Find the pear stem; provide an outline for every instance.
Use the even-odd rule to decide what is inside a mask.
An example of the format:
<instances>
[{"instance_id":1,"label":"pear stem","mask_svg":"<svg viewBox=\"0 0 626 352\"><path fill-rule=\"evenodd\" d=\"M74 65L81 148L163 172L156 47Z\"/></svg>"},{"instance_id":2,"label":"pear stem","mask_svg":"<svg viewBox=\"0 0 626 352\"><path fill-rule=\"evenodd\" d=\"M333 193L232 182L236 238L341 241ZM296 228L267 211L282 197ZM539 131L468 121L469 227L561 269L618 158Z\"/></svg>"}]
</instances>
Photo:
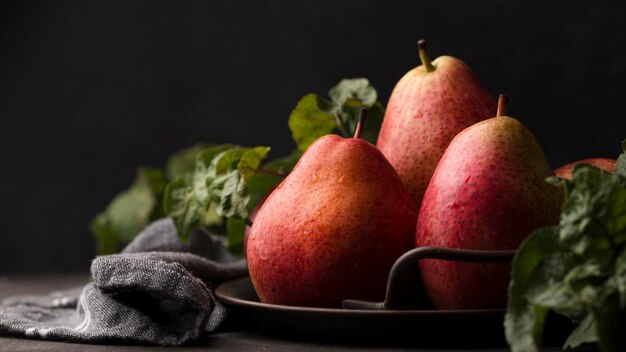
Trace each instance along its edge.
<instances>
[{"instance_id":1,"label":"pear stem","mask_svg":"<svg viewBox=\"0 0 626 352\"><path fill-rule=\"evenodd\" d=\"M502 116L506 114L506 110L507 110L509 98L508 95L504 94L500 94L498 100L497 111L496 116Z\"/></svg>"},{"instance_id":2,"label":"pear stem","mask_svg":"<svg viewBox=\"0 0 626 352\"><path fill-rule=\"evenodd\" d=\"M435 71L435 67L432 64L427 54L426 49L427 43L425 39L420 39L418 42L419 55L421 63L424 65L427 72L431 72Z\"/></svg>"},{"instance_id":3,"label":"pear stem","mask_svg":"<svg viewBox=\"0 0 626 352\"><path fill-rule=\"evenodd\" d=\"M367 111L367 109L365 108L361 108L360 111L359 120L356 127L354 135L354 138L361 138L362 130L364 123Z\"/></svg>"}]
</instances>

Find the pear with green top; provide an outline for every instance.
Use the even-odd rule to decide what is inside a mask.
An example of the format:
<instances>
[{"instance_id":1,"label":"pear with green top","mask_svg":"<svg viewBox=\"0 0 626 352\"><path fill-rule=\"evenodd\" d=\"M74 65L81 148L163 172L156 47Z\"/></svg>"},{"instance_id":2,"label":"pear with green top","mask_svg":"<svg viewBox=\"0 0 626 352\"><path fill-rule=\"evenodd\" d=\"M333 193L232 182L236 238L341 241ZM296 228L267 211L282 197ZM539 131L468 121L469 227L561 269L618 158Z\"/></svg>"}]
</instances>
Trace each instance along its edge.
<instances>
[{"instance_id":1,"label":"pear with green top","mask_svg":"<svg viewBox=\"0 0 626 352\"><path fill-rule=\"evenodd\" d=\"M469 67L462 60L449 56L441 56L432 61L428 57L426 50L426 41L422 39L418 43L420 60L422 64L406 73L396 85L390 97L377 142L377 146L395 168L419 206L431 177L440 159L451 140L463 129L477 122L495 116L496 102L485 90Z\"/></svg>"},{"instance_id":2,"label":"pear with green top","mask_svg":"<svg viewBox=\"0 0 626 352\"><path fill-rule=\"evenodd\" d=\"M497 116L470 126L458 134L452 141L438 164L424 197L420 211L416 231L416 245L479 250L516 250L525 238L537 228L558 224L563 198L562 188L545 181L554 173L535 137L520 121L504 115L508 98L502 95L499 100ZM435 260L420 261L420 270L424 285L435 306L440 309L504 308L506 303L510 264L474 263L465 263Z\"/></svg>"},{"instance_id":3,"label":"pear with green top","mask_svg":"<svg viewBox=\"0 0 626 352\"><path fill-rule=\"evenodd\" d=\"M395 260L414 247L414 235L418 209L395 170L375 146L360 138L365 114L364 108L353 139L333 135L322 136L309 147L293 170L269 196L256 215L247 243L247 256L251 280L261 302L284 305L319 307L339 307L344 299L380 300L384 298L388 274Z\"/></svg>"}]
</instances>

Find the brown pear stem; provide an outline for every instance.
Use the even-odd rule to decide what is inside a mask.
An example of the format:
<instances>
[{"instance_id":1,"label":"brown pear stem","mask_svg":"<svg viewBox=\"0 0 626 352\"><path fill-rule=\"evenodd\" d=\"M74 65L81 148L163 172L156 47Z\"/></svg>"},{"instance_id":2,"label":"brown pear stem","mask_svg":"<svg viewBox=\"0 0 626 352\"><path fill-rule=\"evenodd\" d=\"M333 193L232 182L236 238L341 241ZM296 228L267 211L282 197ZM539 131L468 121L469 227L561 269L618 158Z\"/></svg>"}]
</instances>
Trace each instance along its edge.
<instances>
[{"instance_id":1,"label":"brown pear stem","mask_svg":"<svg viewBox=\"0 0 626 352\"><path fill-rule=\"evenodd\" d=\"M425 39L419 39L418 44L419 54L420 60L425 67L427 71L427 72L431 72L435 71L435 67L432 64L427 54L426 49L427 43Z\"/></svg>"},{"instance_id":2,"label":"brown pear stem","mask_svg":"<svg viewBox=\"0 0 626 352\"><path fill-rule=\"evenodd\" d=\"M498 100L497 111L496 116L502 116L506 114L506 110L508 106L509 97L505 94L500 94Z\"/></svg>"},{"instance_id":3,"label":"brown pear stem","mask_svg":"<svg viewBox=\"0 0 626 352\"><path fill-rule=\"evenodd\" d=\"M626 153L626 139L624 140L623 140L621 145L622 149L623 152Z\"/></svg>"},{"instance_id":4,"label":"brown pear stem","mask_svg":"<svg viewBox=\"0 0 626 352\"><path fill-rule=\"evenodd\" d=\"M360 111L359 120L356 127L354 135L354 138L361 138L362 130L364 123L367 111L367 109L365 108L361 108Z\"/></svg>"}]
</instances>

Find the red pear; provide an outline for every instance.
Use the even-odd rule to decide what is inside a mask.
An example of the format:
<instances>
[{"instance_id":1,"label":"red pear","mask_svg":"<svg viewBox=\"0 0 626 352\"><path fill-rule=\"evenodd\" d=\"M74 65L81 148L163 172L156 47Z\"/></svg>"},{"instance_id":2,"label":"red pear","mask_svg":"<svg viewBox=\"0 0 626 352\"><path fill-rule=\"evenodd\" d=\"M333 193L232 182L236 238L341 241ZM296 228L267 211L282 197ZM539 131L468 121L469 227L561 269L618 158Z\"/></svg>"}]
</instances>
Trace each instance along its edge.
<instances>
[{"instance_id":1,"label":"red pear","mask_svg":"<svg viewBox=\"0 0 626 352\"><path fill-rule=\"evenodd\" d=\"M385 292L387 277L391 267L397 258L413 247L415 227L418 209L397 173L376 147L359 137L358 126L355 138L344 138L334 135L321 137L310 146L293 170L271 194L256 215L247 244L247 253L250 277L257 293L263 303L299 306L339 307L343 299L383 300Z\"/></svg>"},{"instance_id":2,"label":"red pear","mask_svg":"<svg viewBox=\"0 0 626 352\"><path fill-rule=\"evenodd\" d=\"M505 116L499 116L475 124L462 131L453 139L438 165L426 191L418 219L416 231L416 246L432 246L452 248L490 250L515 250L533 230L558 223L563 199L562 189L546 182L546 178L554 174L540 146L529 130L518 120ZM420 269L424 284L435 306L442 309L505 308L510 269L510 264L465 263L437 260L420 261ZM504 107L504 96L500 99ZM503 114L499 108L498 116Z\"/></svg>"},{"instance_id":3,"label":"red pear","mask_svg":"<svg viewBox=\"0 0 626 352\"><path fill-rule=\"evenodd\" d=\"M554 170L556 176L569 180L571 180L574 167L579 164L589 164L594 166L602 170L606 171L610 173L614 173L616 161L615 159L601 158L589 158L567 164L558 168Z\"/></svg>"},{"instance_id":4,"label":"red pear","mask_svg":"<svg viewBox=\"0 0 626 352\"><path fill-rule=\"evenodd\" d=\"M440 159L448 145L455 135L465 128L479 121L495 116L496 102L481 86L478 80L468 66L459 59L449 56L441 56L431 62L426 55L424 39L418 42L421 64L404 75L395 87L390 97L377 142L377 146L395 168L417 203L421 204L424 193L432 175Z\"/></svg>"}]
</instances>

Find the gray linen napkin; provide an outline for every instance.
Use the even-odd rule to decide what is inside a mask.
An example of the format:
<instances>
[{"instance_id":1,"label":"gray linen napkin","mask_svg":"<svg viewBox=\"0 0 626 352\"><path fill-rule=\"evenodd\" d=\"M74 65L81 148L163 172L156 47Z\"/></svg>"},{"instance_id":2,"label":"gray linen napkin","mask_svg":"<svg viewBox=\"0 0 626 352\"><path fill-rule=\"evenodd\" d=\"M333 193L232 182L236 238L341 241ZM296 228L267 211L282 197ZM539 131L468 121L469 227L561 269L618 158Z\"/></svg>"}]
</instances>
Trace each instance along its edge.
<instances>
[{"instance_id":1,"label":"gray linen napkin","mask_svg":"<svg viewBox=\"0 0 626 352\"><path fill-rule=\"evenodd\" d=\"M0 334L22 335L27 337L92 343L105 342L124 342L163 345L180 345L197 338L205 331L214 331L225 318L226 310L213 296L210 285L219 282L247 275L246 262L230 255L219 237L200 230L193 232L188 243L183 243L178 237L172 220L168 218L155 221L119 254L98 257L93 260L91 267L92 281L82 288L69 289L43 296L18 296L7 299L0 306Z\"/></svg>"}]
</instances>

